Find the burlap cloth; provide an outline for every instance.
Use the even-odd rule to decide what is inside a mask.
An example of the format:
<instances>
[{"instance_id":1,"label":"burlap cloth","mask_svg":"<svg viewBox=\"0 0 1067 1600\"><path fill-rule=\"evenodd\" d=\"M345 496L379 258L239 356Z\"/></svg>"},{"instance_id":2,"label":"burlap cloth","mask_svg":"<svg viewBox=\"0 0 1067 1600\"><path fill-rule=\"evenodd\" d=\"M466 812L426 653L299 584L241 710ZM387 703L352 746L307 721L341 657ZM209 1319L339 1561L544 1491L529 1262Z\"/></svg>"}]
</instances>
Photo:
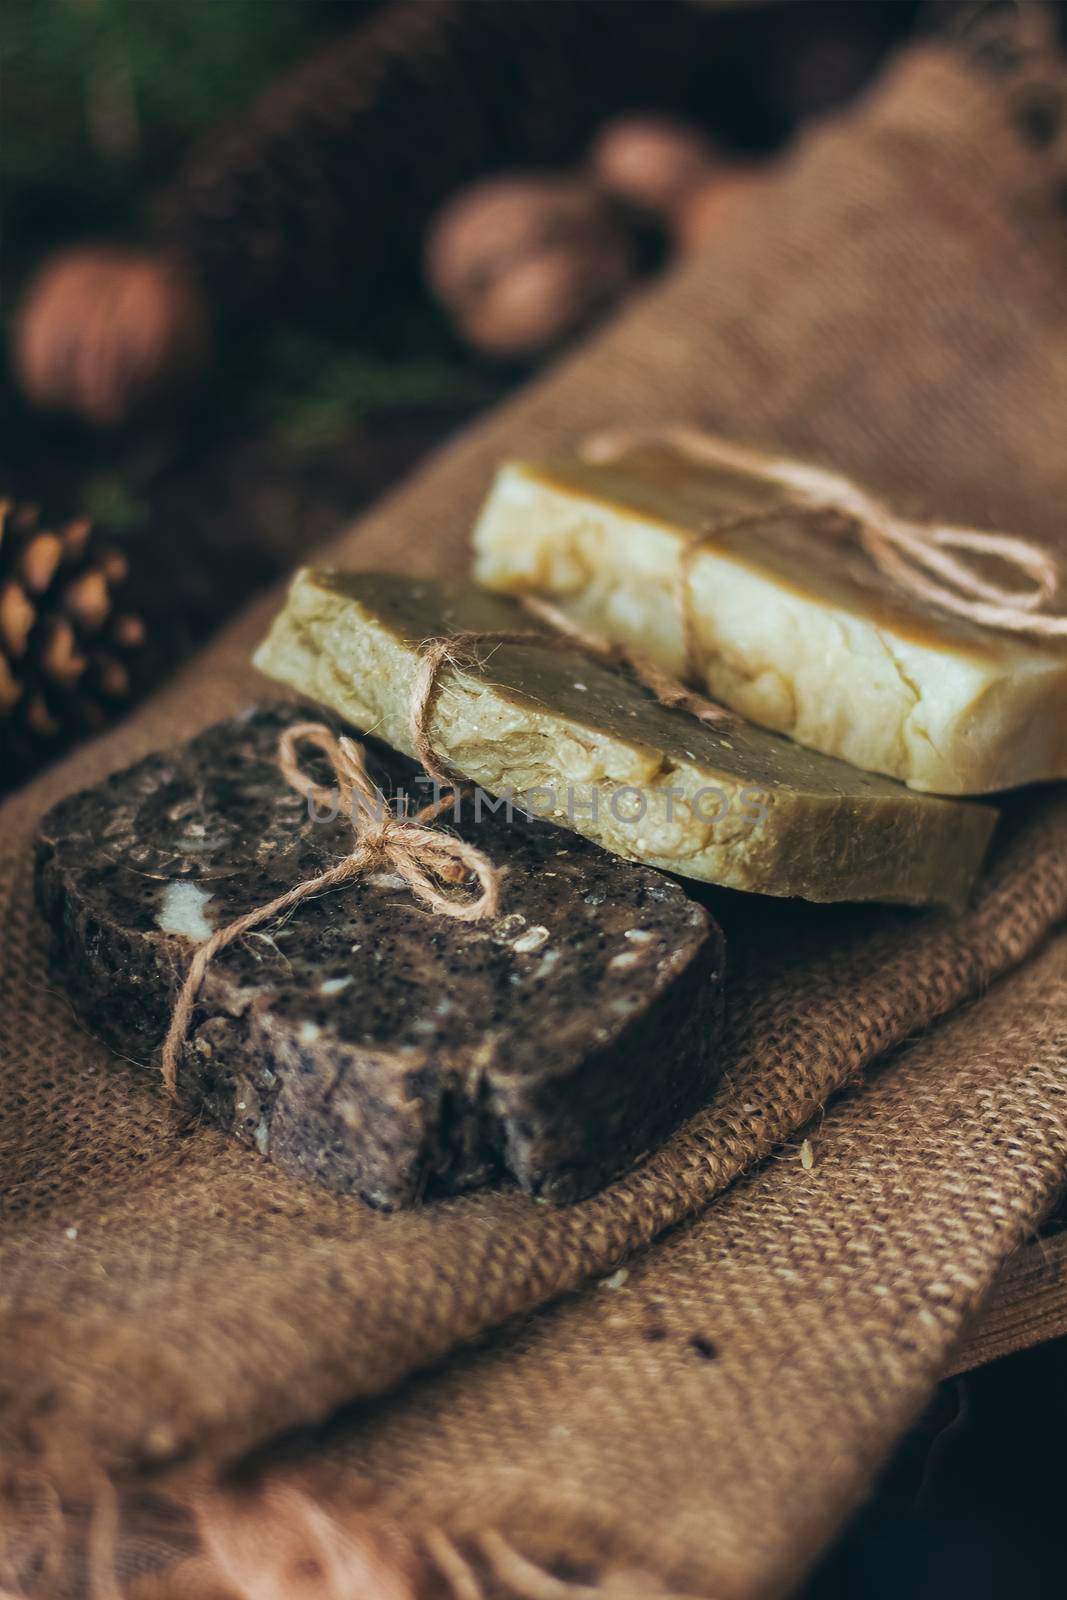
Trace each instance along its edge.
<instances>
[{"instance_id":1,"label":"burlap cloth","mask_svg":"<svg viewBox=\"0 0 1067 1600\"><path fill-rule=\"evenodd\" d=\"M178 1130L149 1073L86 1037L47 970L30 888L34 820L56 797L265 693L245 663L270 607L250 614L127 725L39 781L0 812L0 1048L3 1074L0 1419L10 1472L6 1583L30 1569L25 1521L99 1499L104 1476L124 1487L179 1465L196 1473L351 1401L368 1403L270 1468L340 1503L391 1552L386 1566L337 1595L657 1593L747 1597L786 1590L869 1484L875 1469L930 1390L1002 1264L1051 1207L1067 1172L1067 937L1049 937L1067 911L1067 791L1051 789L1011 805L986 880L962 918L722 899L734 953L725 1080L711 1105L638 1171L581 1206L555 1211L501 1189L390 1217L288 1180L208 1127ZM603 423L680 416L800 454L814 451L911 507L1067 543L1067 243L1055 146L1031 149L1017 130L1018 74L996 79L933 47L902 62L865 107L809 138L778 172L741 199L713 247L634 305L594 342L448 449L339 543L335 559L451 572L464 565L470 519L499 457L551 448ZM408 1377L512 1317L612 1275L427 1377ZM58 1569L36 1569L37 1592L60 1593ZM241 1593L310 1595L296 1581ZM799 1159L804 1123L814 1166Z\"/></svg>"}]
</instances>

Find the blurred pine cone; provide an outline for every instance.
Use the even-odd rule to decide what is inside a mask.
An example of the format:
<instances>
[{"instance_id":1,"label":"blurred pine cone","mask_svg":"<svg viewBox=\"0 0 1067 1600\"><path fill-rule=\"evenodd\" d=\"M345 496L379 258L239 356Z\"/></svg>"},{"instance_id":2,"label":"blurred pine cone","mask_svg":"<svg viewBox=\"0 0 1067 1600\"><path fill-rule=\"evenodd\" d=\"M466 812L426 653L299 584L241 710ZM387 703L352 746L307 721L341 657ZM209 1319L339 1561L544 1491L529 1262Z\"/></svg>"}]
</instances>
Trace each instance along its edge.
<instances>
[{"instance_id":1,"label":"blurred pine cone","mask_svg":"<svg viewBox=\"0 0 1067 1600\"><path fill-rule=\"evenodd\" d=\"M54 532L38 526L38 507L3 499L0 503L0 787L6 787L70 744L102 727L130 699L134 669L145 645L146 631L141 619L117 605L128 573L124 555L97 543L87 519L75 519Z\"/></svg>"}]
</instances>

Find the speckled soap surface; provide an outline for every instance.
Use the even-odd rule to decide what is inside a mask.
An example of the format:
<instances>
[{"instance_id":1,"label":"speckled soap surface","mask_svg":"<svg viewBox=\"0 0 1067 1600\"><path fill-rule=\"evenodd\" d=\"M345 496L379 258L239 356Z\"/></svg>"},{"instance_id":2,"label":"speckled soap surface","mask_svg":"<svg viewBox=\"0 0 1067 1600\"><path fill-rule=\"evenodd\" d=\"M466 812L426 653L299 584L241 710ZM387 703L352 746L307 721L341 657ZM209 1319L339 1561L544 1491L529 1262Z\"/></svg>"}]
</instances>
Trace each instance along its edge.
<instances>
[{"instance_id":1,"label":"speckled soap surface","mask_svg":"<svg viewBox=\"0 0 1067 1600\"><path fill-rule=\"evenodd\" d=\"M560 1202L588 1192L640 1157L707 1096L715 1078L723 974L719 930L675 882L540 821L480 808L468 797L448 825L487 853L500 873L500 915L471 924L432 914L392 872L373 872L221 951L209 968L180 1061L179 1095L260 1152L296 1172L388 1208L511 1174L531 1193ZM77 1007L108 1040L152 1069L178 987L195 947L215 930L348 853L353 834L346 818L318 822L276 769L276 740L292 713L269 708L234 719L62 802L41 823L37 898L53 932L55 961ZM427 798L411 761L372 745L371 773L385 794ZM330 775L310 758L307 769L325 783Z\"/></svg>"}]
</instances>

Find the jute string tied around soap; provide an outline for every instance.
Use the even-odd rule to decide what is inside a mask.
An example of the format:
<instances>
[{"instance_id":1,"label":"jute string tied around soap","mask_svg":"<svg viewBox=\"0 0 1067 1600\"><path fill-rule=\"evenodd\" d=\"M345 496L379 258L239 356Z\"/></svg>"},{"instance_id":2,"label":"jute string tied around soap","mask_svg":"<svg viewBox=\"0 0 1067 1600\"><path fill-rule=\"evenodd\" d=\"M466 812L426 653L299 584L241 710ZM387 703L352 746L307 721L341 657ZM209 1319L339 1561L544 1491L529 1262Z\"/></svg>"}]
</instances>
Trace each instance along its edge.
<instances>
[{"instance_id":1,"label":"jute string tied around soap","mask_svg":"<svg viewBox=\"0 0 1067 1600\"><path fill-rule=\"evenodd\" d=\"M794 501L810 512L839 514L854 528L857 541L877 569L909 594L984 627L1045 637L1067 637L1067 616L1042 609L1055 600L1062 577L1055 555L1041 545L1013 535L936 522L913 521L897 515L888 506L843 474L814 464L771 455L724 440L687 424L671 424L649 429L609 431L593 435L580 447L583 458L598 463L612 462L639 445L666 444L695 461L736 471L783 487ZM694 658L689 582L690 568L703 543L743 524L766 522L768 514L763 511L730 520L700 535L684 550L678 578L688 671L700 665ZM1032 588L1010 588L982 575L955 552L992 556L1031 582Z\"/></svg>"},{"instance_id":2,"label":"jute string tied around soap","mask_svg":"<svg viewBox=\"0 0 1067 1600\"><path fill-rule=\"evenodd\" d=\"M427 773L440 784L461 783L462 775L451 770L434 749L429 727L440 691L443 671L483 666L482 650L503 645L559 646L561 640L600 665L628 668L661 706L686 712L709 724L736 721L736 714L690 690L643 653L613 641L575 622L552 604L534 597L523 597L519 603L533 617L545 624L548 630L512 630L461 631L451 635L426 639L419 644L419 661L413 684L409 718L413 752Z\"/></svg>"},{"instance_id":3,"label":"jute string tied around soap","mask_svg":"<svg viewBox=\"0 0 1067 1600\"><path fill-rule=\"evenodd\" d=\"M387 865L407 882L415 896L439 915L472 922L495 914L498 901L497 873L485 854L465 841L430 825L453 801L452 793L443 793L412 816L396 816L368 772L363 748L355 739L336 735L322 723L296 723L280 735L277 764L288 783L301 794L330 809L339 797L340 811L351 818L355 848L340 861L215 931L196 951L175 1003L162 1052L162 1081L172 1098L176 1093L178 1058L206 972L218 953L250 930L283 915L308 898L346 884L373 867ZM315 783L300 767L297 752L302 741L315 746L329 758L337 790ZM470 874L481 887L476 897L462 898L443 891L442 883L459 883Z\"/></svg>"}]
</instances>

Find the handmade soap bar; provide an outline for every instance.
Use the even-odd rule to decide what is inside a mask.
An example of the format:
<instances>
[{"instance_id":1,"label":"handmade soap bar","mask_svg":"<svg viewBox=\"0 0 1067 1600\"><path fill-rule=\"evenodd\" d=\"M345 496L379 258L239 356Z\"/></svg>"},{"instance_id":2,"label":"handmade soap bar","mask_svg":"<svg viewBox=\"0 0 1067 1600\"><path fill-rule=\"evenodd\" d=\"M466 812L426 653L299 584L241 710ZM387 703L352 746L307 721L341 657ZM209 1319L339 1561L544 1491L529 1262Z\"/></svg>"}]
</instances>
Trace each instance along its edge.
<instances>
[{"instance_id":1,"label":"handmade soap bar","mask_svg":"<svg viewBox=\"0 0 1067 1600\"><path fill-rule=\"evenodd\" d=\"M747 474L702 464L672 445L645 443L600 466L575 458L503 467L475 530L476 576L491 588L555 596L574 616L644 650L677 674L684 670L682 609L675 585L683 550L699 537L700 549L690 554L687 591L693 662L710 694L760 723L858 767L899 777L918 790L976 795L1036 780L1067 777L1067 639L1043 641L982 627L918 600L883 576L839 520L799 515L783 489Z\"/></svg>"},{"instance_id":2,"label":"handmade soap bar","mask_svg":"<svg viewBox=\"0 0 1067 1600\"><path fill-rule=\"evenodd\" d=\"M179 1067L180 1098L290 1170L385 1207L409 1205L427 1192L462 1189L510 1172L528 1192L556 1202L584 1195L630 1164L707 1098L716 1076L723 954L719 929L678 885L543 822L466 809L444 820L488 855L501 874L499 916L473 923L433 914L390 872L374 873L314 899L218 953L209 965ZM215 930L349 853L353 831L345 818L317 822L277 769L275 745L291 713L264 711L221 725L59 804L41 823L37 882L63 980L82 1014L128 1056L150 1058L162 1038L181 977L197 944ZM371 775L391 798L400 784L422 804L417 767L394 753L374 746ZM325 784L330 771L314 757L306 767Z\"/></svg>"},{"instance_id":3,"label":"handmade soap bar","mask_svg":"<svg viewBox=\"0 0 1067 1600\"><path fill-rule=\"evenodd\" d=\"M630 674L598 662L555 634L541 642L483 645L479 664L446 668L429 723L432 747L454 768L495 796L512 795L625 857L729 887L818 900L866 899L955 904L966 894L988 842L996 814L987 807L919 795L737 720L711 727L685 712L665 710ZM409 753L413 749L411 707L421 641L465 630L514 631L535 626L515 603L481 591L376 574L336 574L304 570L293 582L287 604L255 658L261 669Z\"/></svg>"}]
</instances>

